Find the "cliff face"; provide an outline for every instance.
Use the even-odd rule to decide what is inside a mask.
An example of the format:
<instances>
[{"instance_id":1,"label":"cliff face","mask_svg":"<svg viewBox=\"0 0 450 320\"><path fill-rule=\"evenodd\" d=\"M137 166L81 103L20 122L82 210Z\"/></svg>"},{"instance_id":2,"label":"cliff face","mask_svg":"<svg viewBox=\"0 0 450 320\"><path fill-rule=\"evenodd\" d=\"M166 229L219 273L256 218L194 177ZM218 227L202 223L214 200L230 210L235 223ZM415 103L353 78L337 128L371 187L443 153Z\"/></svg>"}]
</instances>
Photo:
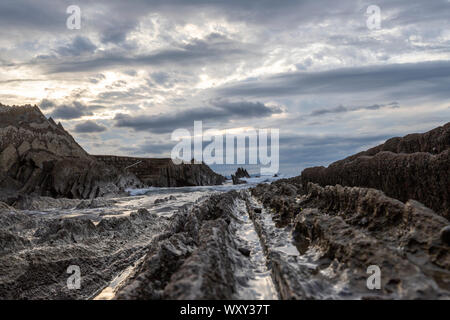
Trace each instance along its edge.
<instances>
[{"instance_id":1,"label":"cliff face","mask_svg":"<svg viewBox=\"0 0 450 320\"><path fill-rule=\"evenodd\" d=\"M450 123L423 134L411 134L401 138L391 138L383 144L334 163L327 168L323 167L316 167L305 169L300 176L303 183L312 182L317 183L323 186L339 184L345 186L354 186L375 188L383 191L389 196L400 200L404 202L410 199L418 200L445 217L450 218Z\"/></svg>"},{"instance_id":2,"label":"cliff face","mask_svg":"<svg viewBox=\"0 0 450 320\"><path fill-rule=\"evenodd\" d=\"M126 169L134 174L144 183L150 186L167 187L196 186L217 185L221 184L225 181L224 177L216 173L204 164L187 164L175 165L171 159L157 159L113 156L103 155L96 155L96 159L105 163L116 167L119 169Z\"/></svg>"},{"instance_id":3,"label":"cliff face","mask_svg":"<svg viewBox=\"0 0 450 320\"><path fill-rule=\"evenodd\" d=\"M12 203L20 195L28 195L32 194L56 197L81 198L90 198L123 192L125 187L139 185L140 181L130 173L121 172L114 167L106 166L88 154L78 145L70 134L60 124L56 124L51 118L47 119L41 112L37 106L8 106L0 105L0 187L2 200Z\"/></svg>"}]
</instances>

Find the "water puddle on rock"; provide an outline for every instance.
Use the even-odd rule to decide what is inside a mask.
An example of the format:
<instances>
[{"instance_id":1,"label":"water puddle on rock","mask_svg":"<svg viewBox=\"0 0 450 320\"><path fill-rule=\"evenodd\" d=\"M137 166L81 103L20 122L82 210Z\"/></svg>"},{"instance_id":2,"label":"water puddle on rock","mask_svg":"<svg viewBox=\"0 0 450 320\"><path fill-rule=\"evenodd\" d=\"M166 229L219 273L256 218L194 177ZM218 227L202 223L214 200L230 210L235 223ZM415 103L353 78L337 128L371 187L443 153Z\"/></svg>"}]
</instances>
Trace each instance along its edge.
<instances>
[{"instance_id":1,"label":"water puddle on rock","mask_svg":"<svg viewBox=\"0 0 450 320\"><path fill-rule=\"evenodd\" d=\"M235 234L235 240L239 247L240 254L245 257L236 263L236 277L238 280L238 287L235 299L272 300L279 299L271 274L271 270L267 266L267 261L258 236L254 227L253 223L248 214L245 202L239 199L234 203L236 204L235 215L239 220L235 225L236 229Z\"/></svg>"},{"instance_id":2,"label":"water puddle on rock","mask_svg":"<svg viewBox=\"0 0 450 320\"><path fill-rule=\"evenodd\" d=\"M145 257L144 255L143 257L138 260L133 264L129 266L115 277L109 284L108 286L104 288L101 292L94 297L93 300L110 300L114 299L117 291L125 281L131 275L138 265L142 262Z\"/></svg>"}]
</instances>

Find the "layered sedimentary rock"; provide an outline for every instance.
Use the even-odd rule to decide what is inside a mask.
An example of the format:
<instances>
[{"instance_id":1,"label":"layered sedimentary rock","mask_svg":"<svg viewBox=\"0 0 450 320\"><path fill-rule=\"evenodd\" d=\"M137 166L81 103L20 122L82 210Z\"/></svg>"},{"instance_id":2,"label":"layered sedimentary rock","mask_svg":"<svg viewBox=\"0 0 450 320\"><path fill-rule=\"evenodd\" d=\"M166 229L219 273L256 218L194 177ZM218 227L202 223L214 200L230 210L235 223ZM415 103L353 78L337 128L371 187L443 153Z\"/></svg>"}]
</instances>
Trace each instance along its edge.
<instances>
[{"instance_id":1,"label":"layered sedimentary rock","mask_svg":"<svg viewBox=\"0 0 450 320\"><path fill-rule=\"evenodd\" d=\"M267 185L260 185L251 192L263 206L263 210L254 211L251 215L272 266L272 271L282 298L287 299L357 298L422 299L448 298L450 293L450 249L444 235L449 224L447 220L414 200L403 203L387 196L379 190L354 187L330 186L324 187L311 183L304 186L296 178ZM273 241L282 230L289 230L290 238L297 248L298 253L294 263L288 257L277 252L278 245ZM381 272L381 288L371 290L367 285L368 275L367 271L370 266L378 267ZM270 226L269 220L274 220L276 227Z\"/></svg>"},{"instance_id":2,"label":"layered sedimentary rock","mask_svg":"<svg viewBox=\"0 0 450 320\"><path fill-rule=\"evenodd\" d=\"M175 165L171 159L165 158L155 159L157 158L144 158L101 155L95 155L96 159L102 162L120 169L126 169L136 175L141 181L150 186L165 187L198 186L219 185L226 181L224 177L216 173L203 163L199 164L183 164Z\"/></svg>"},{"instance_id":3,"label":"layered sedimentary rock","mask_svg":"<svg viewBox=\"0 0 450 320\"><path fill-rule=\"evenodd\" d=\"M90 198L123 192L125 187L143 185L132 173L121 171L114 167L105 165L86 153L64 129L61 124L56 124L51 118L47 119L41 112L38 107L29 105L12 107L0 105L0 180L1 198L6 201L13 202L21 195L40 195L56 197L79 198Z\"/></svg>"},{"instance_id":4,"label":"layered sedimentary rock","mask_svg":"<svg viewBox=\"0 0 450 320\"><path fill-rule=\"evenodd\" d=\"M240 248L239 231L245 221L241 219L249 216L256 231L257 240L262 246L265 263L271 273L277 297L286 299L450 299L450 254L447 229L449 224L447 220L414 200L405 203L387 196L379 190L354 187L330 186L324 188L312 183L303 186L298 178L267 184L262 184L250 190L235 191L211 197L204 202L174 216L165 232L154 242L140 265L117 293L116 298L123 299L234 299L238 297L249 298L248 290L252 288L252 259L260 254L256 246ZM380 288L373 288L368 285L371 267L380 269ZM257 291L262 294L265 287L257 282L253 282ZM249 235L249 229L244 229L245 234Z\"/></svg>"},{"instance_id":5,"label":"layered sedimentary rock","mask_svg":"<svg viewBox=\"0 0 450 320\"><path fill-rule=\"evenodd\" d=\"M389 196L400 200L404 202L410 199L414 199L423 203L445 217L450 218L450 123L423 134L413 134L400 138L392 138L381 145L336 162L326 167L317 167L305 169L301 175L303 183L314 182L323 186L340 184L346 186L356 186L374 188L382 190Z\"/></svg>"},{"instance_id":6,"label":"layered sedimentary rock","mask_svg":"<svg viewBox=\"0 0 450 320\"><path fill-rule=\"evenodd\" d=\"M234 271L235 257L244 258L237 248L233 239L233 233L230 223L233 218L234 200L238 195L235 191L222 195L214 195L204 203L191 209L180 212L174 216L167 233L159 237L159 241L149 248L149 252L136 273L118 293L116 298L121 299L232 299L236 288L236 282Z\"/></svg>"},{"instance_id":7,"label":"layered sedimentary rock","mask_svg":"<svg viewBox=\"0 0 450 320\"><path fill-rule=\"evenodd\" d=\"M109 214L94 222L86 217L64 217L60 214L32 215L15 210L0 203L0 281L0 299L91 299L98 295L102 289L110 283L118 273L133 265L137 260L144 256L155 235L165 229L168 223L166 219L144 209L139 209L126 216L111 214L110 210L104 207L104 212ZM80 267L81 284L79 290L71 290L66 283L73 272L68 272L70 266ZM77 207L84 205L88 200L74 200L78 203Z\"/></svg>"}]
</instances>

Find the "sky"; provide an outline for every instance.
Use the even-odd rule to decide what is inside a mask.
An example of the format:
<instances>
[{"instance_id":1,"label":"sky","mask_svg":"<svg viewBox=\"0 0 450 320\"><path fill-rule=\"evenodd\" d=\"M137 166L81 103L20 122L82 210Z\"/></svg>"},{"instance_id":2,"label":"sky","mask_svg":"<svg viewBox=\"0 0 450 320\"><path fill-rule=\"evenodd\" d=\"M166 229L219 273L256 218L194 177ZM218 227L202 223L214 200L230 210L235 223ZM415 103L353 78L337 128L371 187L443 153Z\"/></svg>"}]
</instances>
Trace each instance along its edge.
<instances>
[{"instance_id":1,"label":"sky","mask_svg":"<svg viewBox=\"0 0 450 320\"><path fill-rule=\"evenodd\" d=\"M202 121L204 129L244 131L271 128L279 129L280 172L292 175L309 166L324 165L384 142L388 138L415 132L424 132L450 121L450 0L335 1L199 0L119 1L1 0L0 5L0 102L7 105L38 104L45 115L60 122L89 153L153 157L168 157L176 142L170 140L172 132L180 128L192 129L195 121ZM67 20L73 16L66 9L73 5L80 7L80 29L67 28ZM373 6L379 9L379 20L374 19Z\"/></svg>"}]
</instances>

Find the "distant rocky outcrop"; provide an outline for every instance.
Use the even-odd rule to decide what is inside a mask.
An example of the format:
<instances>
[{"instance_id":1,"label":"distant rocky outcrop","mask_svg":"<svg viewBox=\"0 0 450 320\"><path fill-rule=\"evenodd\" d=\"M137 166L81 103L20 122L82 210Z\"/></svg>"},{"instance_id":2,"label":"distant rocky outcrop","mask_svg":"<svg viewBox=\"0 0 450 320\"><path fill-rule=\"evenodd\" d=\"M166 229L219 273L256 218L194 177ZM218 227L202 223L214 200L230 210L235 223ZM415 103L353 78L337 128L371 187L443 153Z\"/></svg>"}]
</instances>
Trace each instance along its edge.
<instances>
[{"instance_id":1,"label":"distant rocky outcrop","mask_svg":"<svg viewBox=\"0 0 450 320\"><path fill-rule=\"evenodd\" d=\"M232 173L231 177L233 185L244 184L246 184L246 181L240 179L234 175Z\"/></svg>"},{"instance_id":2,"label":"distant rocky outcrop","mask_svg":"<svg viewBox=\"0 0 450 320\"><path fill-rule=\"evenodd\" d=\"M100 161L109 165L132 172L144 183L149 186L164 187L198 186L219 185L225 181L224 177L216 173L205 164L203 163L196 164L192 163L186 164L185 163L177 165L169 158L141 158L104 155L96 155L95 158Z\"/></svg>"},{"instance_id":3,"label":"distant rocky outcrop","mask_svg":"<svg viewBox=\"0 0 450 320\"><path fill-rule=\"evenodd\" d=\"M235 175L238 178L250 178L250 176L246 169L245 169L241 167L237 169Z\"/></svg>"},{"instance_id":4,"label":"distant rocky outcrop","mask_svg":"<svg viewBox=\"0 0 450 320\"><path fill-rule=\"evenodd\" d=\"M331 185L355 186L375 188L383 191L389 196L405 202L410 199L414 199L423 203L445 217L450 218L450 123L422 134L411 134L401 138L393 138L388 140L383 144L334 163L327 167L316 167L305 169L300 176L303 183L314 182L322 186Z\"/></svg>"},{"instance_id":5,"label":"distant rocky outcrop","mask_svg":"<svg viewBox=\"0 0 450 320\"><path fill-rule=\"evenodd\" d=\"M240 167L240 168L237 169L234 175L233 174L231 175L232 181L234 185L240 184L244 184L247 182L245 181L240 179L243 178L250 178L250 176L246 169Z\"/></svg>"}]
</instances>

